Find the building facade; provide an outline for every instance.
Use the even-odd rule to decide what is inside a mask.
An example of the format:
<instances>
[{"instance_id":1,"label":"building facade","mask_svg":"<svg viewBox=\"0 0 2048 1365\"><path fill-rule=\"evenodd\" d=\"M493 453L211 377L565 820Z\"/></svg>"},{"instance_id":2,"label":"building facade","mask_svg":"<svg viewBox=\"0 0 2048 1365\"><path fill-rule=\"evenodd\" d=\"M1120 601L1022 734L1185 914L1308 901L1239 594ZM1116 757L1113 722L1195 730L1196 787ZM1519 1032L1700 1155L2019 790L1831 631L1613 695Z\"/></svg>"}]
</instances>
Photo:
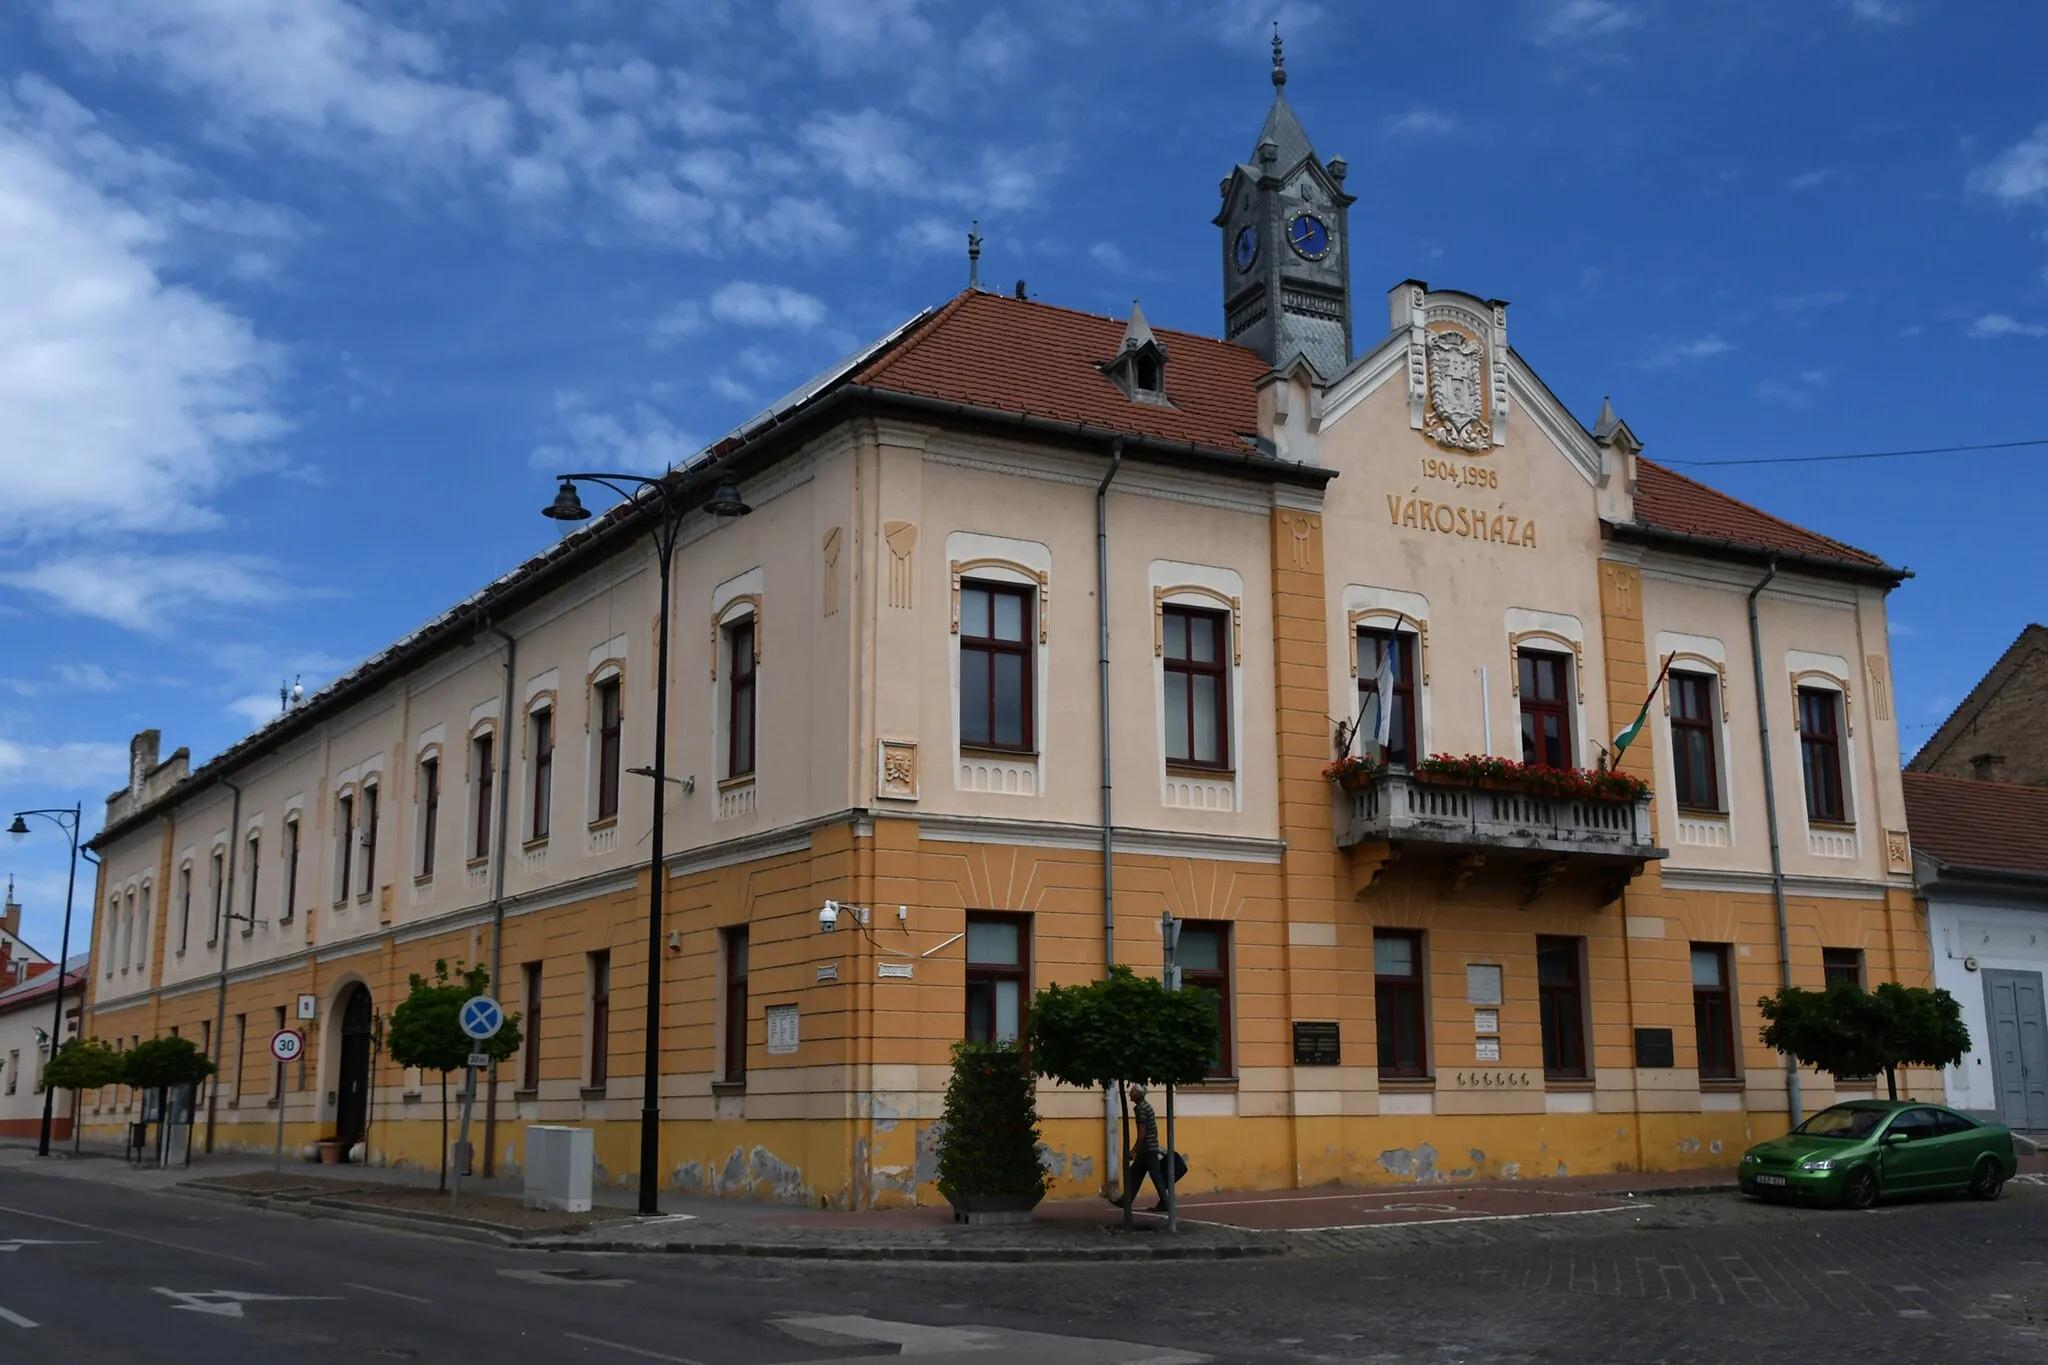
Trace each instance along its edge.
<instances>
[{"instance_id":1,"label":"building facade","mask_svg":"<svg viewBox=\"0 0 2048 1365\"><path fill-rule=\"evenodd\" d=\"M214 1142L267 1149L281 1103L291 1143L362 1139L370 1161L436 1162L437 1082L389 1063L381 1020L437 958L490 965L528 1040L485 1106L491 1163L517 1165L524 1122L591 1124L606 1174L633 1170L645 1029L659 1029L664 1180L672 1187L847 1207L929 1200L951 1045L1016 1032L1036 987L1099 977L1111 961L1157 971L1162 915L1182 921L1180 964L1221 1006L1217 1075L1177 1098L1195 1188L1508 1176L1705 1164L1783 1126L1838 1092L1759 1047L1755 999L1851 960L1871 979L1928 980L1927 932L1915 913L1886 656L1885 595L1901 576L1874 556L1778 520L1651 463L1611 410L1583 426L1507 343L1507 304L1410 280L1355 313L1343 163L1322 161L1278 92L1257 144L1221 185L1224 341L972 290L904 325L670 477L697 503L731 479L752 514L687 518L673 567L670 751L661 1018L646 1011L649 788L658 596L643 504L597 519L196 770L140 736L129 785L108 803L91 974L92 1032L120 1041L178 1030L219 1055ZM1621 803L1538 793L1488 772L1418 772L1439 752L1595 770L1648 701L1650 721L1617 762L1655 795ZM1103 1095L1045 1086L1039 1104L1056 1194L1097 1190L1117 1158ZM1381 768L1345 789L1324 773L1365 715ZM280 1068L265 1045L288 1022L309 1031L304 1059ZM120 1123L124 1100L95 1096L86 1122Z\"/></svg>"},{"instance_id":2,"label":"building facade","mask_svg":"<svg viewBox=\"0 0 2048 1365\"><path fill-rule=\"evenodd\" d=\"M1907 771L2048 787L2048 729L2040 723L2048 713L2048 626L2030 624L1907 764Z\"/></svg>"},{"instance_id":3,"label":"building facade","mask_svg":"<svg viewBox=\"0 0 2048 1365\"><path fill-rule=\"evenodd\" d=\"M0 953L0 1138L28 1138L40 1135L43 1109L42 1070L49 1058L51 1033L56 1007L57 972L54 964L41 960L16 964L22 969L13 972ZM65 995L63 1041L79 1035L84 1007L81 993L87 965L84 955L74 956L64 982ZM52 1134L54 1140L68 1140L72 1135L74 1095L60 1089L53 1099Z\"/></svg>"}]
</instances>

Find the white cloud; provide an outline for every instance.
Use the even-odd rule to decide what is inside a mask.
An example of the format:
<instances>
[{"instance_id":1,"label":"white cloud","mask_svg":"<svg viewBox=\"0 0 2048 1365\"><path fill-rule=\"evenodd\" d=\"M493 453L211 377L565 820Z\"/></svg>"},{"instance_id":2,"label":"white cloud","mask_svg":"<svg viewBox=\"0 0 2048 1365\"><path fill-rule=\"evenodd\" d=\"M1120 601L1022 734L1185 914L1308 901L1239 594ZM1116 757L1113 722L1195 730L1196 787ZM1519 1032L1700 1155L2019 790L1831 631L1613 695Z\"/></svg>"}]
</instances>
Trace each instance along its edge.
<instances>
[{"instance_id":1,"label":"white cloud","mask_svg":"<svg viewBox=\"0 0 2048 1365\"><path fill-rule=\"evenodd\" d=\"M534 467L553 472L574 469L615 469L625 472L655 474L688 461L703 444L677 428L667 417L642 400L633 403L625 419L612 413L591 410L580 393L564 391L556 393L555 406L562 425L562 438L537 446L529 460Z\"/></svg>"},{"instance_id":2,"label":"white cloud","mask_svg":"<svg viewBox=\"0 0 2048 1365\"><path fill-rule=\"evenodd\" d=\"M223 609L270 605L314 594L291 583L289 573L271 560L256 556L205 552L155 554L122 552L72 555L50 560L29 569L0 574L0 582L39 596L63 613L102 620L147 634L166 635L183 619Z\"/></svg>"},{"instance_id":3,"label":"white cloud","mask_svg":"<svg viewBox=\"0 0 2048 1365\"><path fill-rule=\"evenodd\" d=\"M130 152L104 133L90 114L44 81L26 78L0 88L0 299L0 413L0 484L8 488L8 532L31 539L81 524L100 530L174 530L212 525L209 495L255 465L262 446L286 428L272 397L281 357L242 317L192 287L167 280L164 261L177 249L182 222L204 214L178 195L181 168L145 153Z\"/></svg>"},{"instance_id":4,"label":"white cloud","mask_svg":"<svg viewBox=\"0 0 2048 1365\"><path fill-rule=\"evenodd\" d=\"M731 402L738 403L752 403L754 399L754 391L724 371L713 372L707 381L714 395Z\"/></svg>"},{"instance_id":5,"label":"white cloud","mask_svg":"<svg viewBox=\"0 0 2048 1365\"><path fill-rule=\"evenodd\" d=\"M1457 125L1455 117L1448 113L1424 108L1418 108L1384 119L1380 126L1382 135L1391 137L1448 135L1456 131Z\"/></svg>"},{"instance_id":6,"label":"white cloud","mask_svg":"<svg viewBox=\"0 0 2048 1365\"><path fill-rule=\"evenodd\" d=\"M2004 313L1991 313L1979 317L1969 324L1966 334L1973 339L1985 340L2013 336L2038 337L2048 336L2048 325L2024 322Z\"/></svg>"},{"instance_id":7,"label":"white cloud","mask_svg":"<svg viewBox=\"0 0 2048 1365\"><path fill-rule=\"evenodd\" d=\"M1113 270L1124 271L1129 269L1129 262L1121 248L1114 242L1104 241L1093 244L1088 251L1090 258L1100 265Z\"/></svg>"},{"instance_id":8,"label":"white cloud","mask_svg":"<svg viewBox=\"0 0 2048 1365\"><path fill-rule=\"evenodd\" d=\"M1849 298L1847 291L1832 290L1777 297L1772 304L1778 311L1793 314L1804 313L1844 304Z\"/></svg>"},{"instance_id":9,"label":"white cloud","mask_svg":"<svg viewBox=\"0 0 2048 1365\"><path fill-rule=\"evenodd\" d=\"M1790 178L1787 183L1790 189L1799 190L1815 188L1826 182L1836 174L1832 168L1823 168L1800 173Z\"/></svg>"},{"instance_id":10,"label":"white cloud","mask_svg":"<svg viewBox=\"0 0 2048 1365\"><path fill-rule=\"evenodd\" d=\"M1689 341L1665 343L1649 353L1641 362L1643 368L1668 368L1725 354L1736 348L1717 333L1710 333Z\"/></svg>"},{"instance_id":11,"label":"white cloud","mask_svg":"<svg viewBox=\"0 0 2048 1365\"><path fill-rule=\"evenodd\" d=\"M1034 44L1004 13L996 12L984 16L963 42L960 51L960 64L969 70L999 76L1011 74L1029 58Z\"/></svg>"},{"instance_id":12,"label":"white cloud","mask_svg":"<svg viewBox=\"0 0 2048 1365\"><path fill-rule=\"evenodd\" d=\"M798 131L798 141L825 169L835 173L855 188L910 192L925 178L923 168L908 148L909 130L906 124L871 107L852 113L825 113L806 122Z\"/></svg>"},{"instance_id":13,"label":"white cloud","mask_svg":"<svg viewBox=\"0 0 2048 1365\"><path fill-rule=\"evenodd\" d=\"M1970 187L2007 204L2027 203L2048 205L2048 122L2044 122L2020 142L2002 152L1987 165L1974 172L1970 178Z\"/></svg>"},{"instance_id":14,"label":"white cloud","mask_svg":"<svg viewBox=\"0 0 2048 1365\"><path fill-rule=\"evenodd\" d=\"M54 744L32 744L0 736L0 786L16 785L74 790L100 790L127 777L128 755L125 746L111 743L77 742Z\"/></svg>"},{"instance_id":15,"label":"white cloud","mask_svg":"<svg viewBox=\"0 0 2048 1365\"><path fill-rule=\"evenodd\" d=\"M1276 5L1273 0L1202 0L1193 7L1192 21L1220 42L1235 46L1247 40L1265 38L1269 33L1276 20L1284 37L1291 39L1301 36L1321 19L1324 7L1310 0L1283 0Z\"/></svg>"},{"instance_id":16,"label":"white cloud","mask_svg":"<svg viewBox=\"0 0 2048 1365\"><path fill-rule=\"evenodd\" d=\"M708 308L713 318L738 326L762 328L784 328L804 332L822 323L827 315L825 305L818 298L784 286L733 280L712 293Z\"/></svg>"},{"instance_id":17,"label":"white cloud","mask_svg":"<svg viewBox=\"0 0 2048 1365\"><path fill-rule=\"evenodd\" d=\"M445 58L432 38L378 17L345 0L52 0L51 17L74 39L103 61L131 64L179 92L203 98L219 133L238 138L281 137L317 154L345 159L373 158L447 170L499 157L514 132L510 102L447 76Z\"/></svg>"},{"instance_id":18,"label":"white cloud","mask_svg":"<svg viewBox=\"0 0 2048 1365\"><path fill-rule=\"evenodd\" d=\"M826 72L841 74L863 69L893 66L928 47L935 37L933 26L923 15L924 0L786 0L780 0L775 10L783 26Z\"/></svg>"},{"instance_id":19,"label":"white cloud","mask_svg":"<svg viewBox=\"0 0 2048 1365\"><path fill-rule=\"evenodd\" d=\"M1818 400L1822 391L1830 386L1838 370L1836 366L1824 365L1766 380L1759 384L1756 391L1759 397L1799 409L1810 407Z\"/></svg>"},{"instance_id":20,"label":"white cloud","mask_svg":"<svg viewBox=\"0 0 2048 1365\"><path fill-rule=\"evenodd\" d=\"M1888 25L1900 25L1907 21L1909 14L1905 6L1895 0L1845 0L1852 16L1860 21Z\"/></svg>"},{"instance_id":21,"label":"white cloud","mask_svg":"<svg viewBox=\"0 0 2048 1365\"><path fill-rule=\"evenodd\" d=\"M1617 0L1542 0L1535 8L1530 36L1537 45L1550 48L1571 48L1612 38L1640 23L1640 18L1630 6Z\"/></svg>"},{"instance_id":22,"label":"white cloud","mask_svg":"<svg viewBox=\"0 0 2048 1365\"><path fill-rule=\"evenodd\" d=\"M780 355L762 346L755 345L742 348L735 358L740 368L756 378L766 380L785 370L787 364Z\"/></svg>"},{"instance_id":23,"label":"white cloud","mask_svg":"<svg viewBox=\"0 0 2048 1365\"><path fill-rule=\"evenodd\" d=\"M686 300L672 305L656 317L650 330L652 343L658 348L664 348L701 331L705 325L701 306L696 301Z\"/></svg>"},{"instance_id":24,"label":"white cloud","mask_svg":"<svg viewBox=\"0 0 2048 1365\"><path fill-rule=\"evenodd\" d=\"M109 692L117 690L117 684L101 665L94 663L79 664L59 664L52 670L61 682L73 691L86 692Z\"/></svg>"},{"instance_id":25,"label":"white cloud","mask_svg":"<svg viewBox=\"0 0 2048 1365\"><path fill-rule=\"evenodd\" d=\"M906 224L897 231L894 238L898 244L914 251L927 254L949 254L965 251L967 227L956 222L926 215Z\"/></svg>"}]
</instances>

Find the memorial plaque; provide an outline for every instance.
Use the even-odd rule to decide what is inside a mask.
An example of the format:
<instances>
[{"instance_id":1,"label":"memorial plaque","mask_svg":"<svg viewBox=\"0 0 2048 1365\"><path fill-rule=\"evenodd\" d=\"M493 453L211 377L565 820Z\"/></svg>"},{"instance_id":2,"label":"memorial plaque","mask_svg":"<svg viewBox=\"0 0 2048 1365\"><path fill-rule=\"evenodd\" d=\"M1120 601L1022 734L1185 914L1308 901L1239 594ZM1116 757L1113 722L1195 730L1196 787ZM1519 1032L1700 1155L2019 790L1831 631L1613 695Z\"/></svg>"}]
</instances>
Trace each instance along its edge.
<instances>
[{"instance_id":1,"label":"memorial plaque","mask_svg":"<svg viewBox=\"0 0 2048 1365\"><path fill-rule=\"evenodd\" d=\"M1475 1048L1475 1061L1497 1063L1501 1060L1501 1047L1499 1038L1485 1037L1476 1039Z\"/></svg>"},{"instance_id":2,"label":"memorial plaque","mask_svg":"<svg viewBox=\"0 0 2048 1365\"><path fill-rule=\"evenodd\" d=\"M1305 1066L1335 1066L1340 1064L1340 1029L1336 1021L1294 1021L1293 1027L1294 1064Z\"/></svg>"},{"instance_id":3,"label":"memorial plaque","mask_svg":"<svg viewBox=\"0 0 2048 1365\"><path fill-rule=\"evenodd\" d=\"M767 1030L766 1051L772 1055L784 1055L796 1053L799 1047L799 1014L797 1004L769 1005L765 1011Z\"/></svg>"},{"instance_id":4,"label":"memorial plaque","mask_svg":"<svg viewBox=\"0 0 2048 1365\"><path fill-rule=\"evenodd\" d=\"M1499 1007L1503 1003L1502 986L1502 969L1499 965L1474 963L1467 966L1468 990L1468 1003L1477 1006Z\"/></svg>"},{"instance_id":5,"label":"memorial plaque","mask_svg":"<svg viewBox=\"0 0 2048 1365\"><path fill-rule=\"evenodd\" d=\"M1634 1030L1635 1041L1636 1065L1641 1068L1669 1068L1675 1065L1673 1031L1667 1028L1638 1028Z\"/></svg>"},{"instance_id":6,"label":"memorial plaque","mask_svg":"<svg viewBox=\"0 0 2048 1365\"><path fill-rule=\"evenodd\" d=\"M1483 1008L1474 1010L1474 1033L1482 1035L1497 1035L1499 1031L1499 1011L1493 1008Z\"/></svg>"}]
</instances>

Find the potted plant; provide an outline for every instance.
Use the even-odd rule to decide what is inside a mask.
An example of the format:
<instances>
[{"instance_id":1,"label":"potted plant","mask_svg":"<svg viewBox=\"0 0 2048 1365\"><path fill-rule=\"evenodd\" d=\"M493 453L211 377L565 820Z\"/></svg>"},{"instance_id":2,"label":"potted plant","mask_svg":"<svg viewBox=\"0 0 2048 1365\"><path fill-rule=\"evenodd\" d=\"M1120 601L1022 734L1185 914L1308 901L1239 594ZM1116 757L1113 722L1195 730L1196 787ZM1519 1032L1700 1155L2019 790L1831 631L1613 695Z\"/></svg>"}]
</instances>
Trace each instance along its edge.
<instances>
[{"instance_id":1,"label":"potted plant","mask_svg":"<svg viewBox=\"0 0 2048 1365\"><path fill-rule=\"evenodd\" d=\"M1322 772L1325 778L1347 791L1356 790L1368 785L1381 767L1373 758L1362 754L1345 754L1327 765Z\"/></svg>"},{"instance_id":2,"label":"potted plant","mask_svg":"<svg viewBox=\"0 0 2048 1365\"><path fill-rule=\"evenodd\" d=\"M944 1136L940 1152L938 1188L954 1209L956 1221L968 1223L1026 1223L1046 1192L1047 1180L1039 1159L1039 1139L1033 1076L1025 1055L1015 1042L957 1043L943 1112Z\"/></svg>"},{"instance_id":3,"label":"potted plant","mask_svg":"<svg viewBox=\"0 0 2048 1365\"><path fill-rule=\"evenodd\" d=\"M1415 769L1418 780L1524 793L1535 796L1616 804L1632 804L1649 793L1649 785L1634 775L1606 768L1592 769L1560 768L1485 755L1433 754L1422 760Z\"/></svg>"},{"instance_id":4,"label":"potted plant","mask_svg":"<svg viewBox=\"0 0 2048 1365\"><path fill-rule=\"evenodd\" d=\"M331 1136L320 1139L315 1145L319 1164L340 1164L341 1159L342 1145L338 1136Z\"/></svg>"}]
</instances>

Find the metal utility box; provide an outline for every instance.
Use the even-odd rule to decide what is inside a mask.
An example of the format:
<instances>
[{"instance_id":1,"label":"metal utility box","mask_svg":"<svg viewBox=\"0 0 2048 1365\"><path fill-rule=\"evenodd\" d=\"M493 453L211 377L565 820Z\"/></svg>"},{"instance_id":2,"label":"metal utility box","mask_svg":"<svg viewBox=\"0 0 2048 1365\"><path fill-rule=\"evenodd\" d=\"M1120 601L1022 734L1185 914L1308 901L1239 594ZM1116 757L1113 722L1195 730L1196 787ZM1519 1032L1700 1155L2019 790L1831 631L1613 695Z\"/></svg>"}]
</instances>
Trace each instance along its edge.
<instances>
[{"instance_id":1,"label":"metal utility box","mask_svg":"<svg viewBox=\"0 0 2048 1365\"><path fill-rule=\"evenodd\" d=\"M577 1212L590 1211L594 1163L594 1132L589 1128L552 1125L531 1125L525 1129L524 1205L529 1208Z\"/></svg>"}]
</instances>

